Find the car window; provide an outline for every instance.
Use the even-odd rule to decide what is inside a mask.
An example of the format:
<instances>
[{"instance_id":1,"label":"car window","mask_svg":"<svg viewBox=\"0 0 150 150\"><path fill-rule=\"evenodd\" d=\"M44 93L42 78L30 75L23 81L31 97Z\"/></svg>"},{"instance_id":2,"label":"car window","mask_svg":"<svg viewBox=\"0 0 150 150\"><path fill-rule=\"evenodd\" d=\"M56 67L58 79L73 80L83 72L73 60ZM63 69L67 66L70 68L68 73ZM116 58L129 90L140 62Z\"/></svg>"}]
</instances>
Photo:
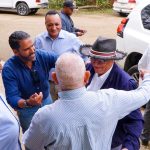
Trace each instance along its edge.
<instances>
[{"instance_id":1,"label":"car window","mask_svg":"<svg viewBox=\"0 0 150 150\"><path fill-rule=\"evenodd\" d=\"M142 9L141 16L142 21L144 28L150 30L150 5L148 5Z\"/></svg>"}]
</instances>

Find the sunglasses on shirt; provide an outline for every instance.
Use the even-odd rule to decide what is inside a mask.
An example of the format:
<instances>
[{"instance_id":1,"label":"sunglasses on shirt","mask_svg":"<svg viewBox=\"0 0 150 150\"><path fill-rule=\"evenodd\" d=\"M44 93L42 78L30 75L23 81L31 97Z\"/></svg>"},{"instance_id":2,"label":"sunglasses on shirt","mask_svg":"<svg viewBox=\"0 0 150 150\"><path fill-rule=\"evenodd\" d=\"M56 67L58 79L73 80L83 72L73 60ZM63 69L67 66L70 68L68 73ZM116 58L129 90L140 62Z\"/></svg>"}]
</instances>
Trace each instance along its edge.
<instances>
[{"instance_id":1,"label":"sunglasses on shirt","mask_svg":"<svg viewBox=\"0 0 150 150\"><path fill-rule=\"evenodd\" d=\"M40 78L38 73L37 70L33 69L32 71L31 69L31 76L33 81L33 85L34 83L35 85L40 83Z\"/></svg>"}]
</instances>

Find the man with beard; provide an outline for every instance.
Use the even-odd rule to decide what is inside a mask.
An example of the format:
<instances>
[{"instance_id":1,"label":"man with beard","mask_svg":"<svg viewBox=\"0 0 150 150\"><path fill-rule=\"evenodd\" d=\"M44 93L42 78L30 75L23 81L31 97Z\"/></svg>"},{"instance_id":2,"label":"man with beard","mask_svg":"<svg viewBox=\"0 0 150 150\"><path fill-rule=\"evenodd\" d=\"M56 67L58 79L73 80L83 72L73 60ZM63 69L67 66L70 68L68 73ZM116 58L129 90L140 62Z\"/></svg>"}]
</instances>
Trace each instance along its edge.
<instances>
[{"instance_id":1,"label":"man with beard","mask_svg":"<svg viewBox=\"0 0 150 150\"><path fill-rule=\"evenodd\" d=\"M2 75L7 100L11 107L18 111L17 112L23 132L25 132L29 126L30 123L33 116L37 110L45 105L52 103L52 101L51 97L49 93L49 80L48 82L49 73L50 69L54 67L55 66L55 62L57 58L55 54L49 52L37 50L35 52L35 48L29 34L25 32L21 31L17 31L13 33L12 33L9 38L9 44L13 51L14 55L14 56L9 59L5 64L3 68Z\"/></svg>"}]
</instances>

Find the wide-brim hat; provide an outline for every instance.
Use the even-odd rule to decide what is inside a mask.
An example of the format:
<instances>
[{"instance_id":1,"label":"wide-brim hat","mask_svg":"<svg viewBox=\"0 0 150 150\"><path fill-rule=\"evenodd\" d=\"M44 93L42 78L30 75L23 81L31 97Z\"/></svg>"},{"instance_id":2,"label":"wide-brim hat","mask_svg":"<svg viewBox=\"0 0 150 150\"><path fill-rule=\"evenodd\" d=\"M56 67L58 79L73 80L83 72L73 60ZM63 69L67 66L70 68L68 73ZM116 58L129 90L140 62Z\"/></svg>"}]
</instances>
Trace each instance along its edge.
<instances>
[{"instance_id":1,"label":"wide-brim hat","mask_svg":"<svg viewBox=\"0 0 150 150\"><path fill-rule=\"evenodd\" d=\"M128 53L124 53L126 52L116 50L116 40L114 39L110 39L102 37L98 37L96 41L95 41L93 45L87 45L89 44L81 45L80 49L80 53L85 56L96 58L98 58L104 60L120 60L124 58L127 54Z\"/></svg>"}]
</instances>

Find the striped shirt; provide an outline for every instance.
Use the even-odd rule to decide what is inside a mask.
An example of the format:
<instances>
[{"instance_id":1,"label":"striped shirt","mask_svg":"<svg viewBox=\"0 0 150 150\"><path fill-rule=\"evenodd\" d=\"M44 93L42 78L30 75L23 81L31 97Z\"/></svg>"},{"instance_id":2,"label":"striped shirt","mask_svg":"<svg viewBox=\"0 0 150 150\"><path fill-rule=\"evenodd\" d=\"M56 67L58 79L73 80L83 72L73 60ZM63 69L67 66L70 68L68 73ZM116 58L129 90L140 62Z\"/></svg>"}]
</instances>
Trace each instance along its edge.
<instances>
[{"instance_id":1,"label":"striped shirt","mask_svg":"<svg viewBox=\"0 0 150 150\"><path fill-rule=\"evenodd\" d=\"M60 99L54 103L39 110L34 117L29 128L25 133L23 137L23 142L26 146L32 150L43 150L45 146L49 150L110 150L112 138L115 128L117 124L118 120L122 118L132 111L138 108L148 102L150 95L149 88L150 90L150 75L146 75L144 80L142 84L138 89L131 91L124 91L120 90L108 89L100 90L96 92L91 91L87 91L85 87L73 90L67 91L59 92Z\"/></svg>"}]
</instances>

